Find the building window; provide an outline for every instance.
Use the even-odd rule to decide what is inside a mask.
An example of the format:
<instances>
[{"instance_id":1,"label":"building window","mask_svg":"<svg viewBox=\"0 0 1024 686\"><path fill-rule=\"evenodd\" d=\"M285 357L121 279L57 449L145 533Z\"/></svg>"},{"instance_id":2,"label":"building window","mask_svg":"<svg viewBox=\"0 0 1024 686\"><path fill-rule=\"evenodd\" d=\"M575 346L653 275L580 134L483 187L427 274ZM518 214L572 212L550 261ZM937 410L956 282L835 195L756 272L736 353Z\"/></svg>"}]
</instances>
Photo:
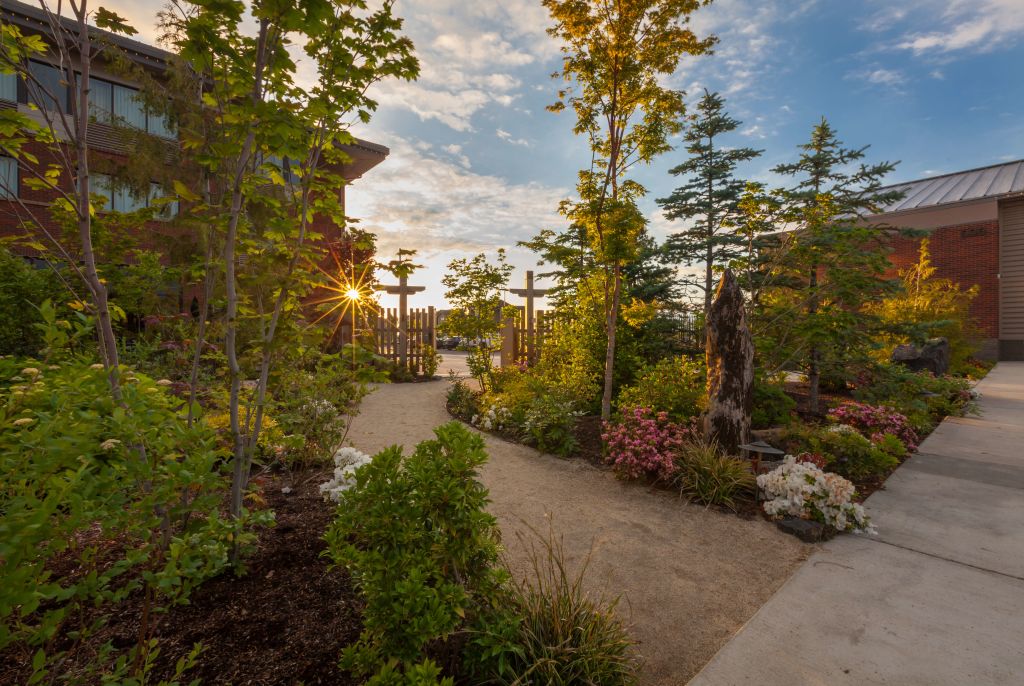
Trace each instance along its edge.
<instances>
[{"instance_id":1,"label":"building window","mask_svg":"<svg viewBox=\"0 0 1024 686\"><path fill-rule=\"evenodd\" d=\"M91 186L91 193L105 198L106 202L102 209L108 211L129 213L148 207L160 207L160 211L154 217L160 220L169 220L178 215L179 205L177 200L164 204L157 204L156 200L167 195L161 185L155 182L151 183L148 194L144 197L136 196L129 187L125 186L116 187L111 176L105 174L96 173L90 174Z\"/></svg>"},{"instance_id":2,"label":"building window","mask_svg":"<svg viewBox=\"0 0 1024 686\"><path fill-rule=\"evenodd\" d=\"M19 176L17 162L14 158L8 157L0 157L0 198L7 199L13 199L18 197L19 185Z\"/></svg>"},{"instance_id":3,"label":"building window","mask_svg":"<svg viewBox=\"0 0 1024 686\"><path fill-rule=\"evenodd\" d=\"M93 77L90 81L90 112L96 121L131 126L159 137L173 139L176 134L163 115L147 111L139 96L139 90Z\"/></svg>"},{"instance_id":4,"label":"building window","mask_svg":"<svg viewBox=\"0 0 1024 686\"><path fill-rule=\"evenodd\" d=\"M18 80L16 74L0 74L0 100L4 100L8 101L17 102L18 98L17 94L18 90L17 88Z\"/></svg>"},{"instance_id":5,"label":"building window","mask_svg":"<svg viewBox=\"0 0 1024 686\"><path fill-rule=\"evenodd\" d=\"M28 68L29 73L32 77L26 85L27 102L35 105L42 110L68 112L68 85L64 80L64 75L61 70L51 65L34 61L29 61Z\"/></svg>"}]
</instances>

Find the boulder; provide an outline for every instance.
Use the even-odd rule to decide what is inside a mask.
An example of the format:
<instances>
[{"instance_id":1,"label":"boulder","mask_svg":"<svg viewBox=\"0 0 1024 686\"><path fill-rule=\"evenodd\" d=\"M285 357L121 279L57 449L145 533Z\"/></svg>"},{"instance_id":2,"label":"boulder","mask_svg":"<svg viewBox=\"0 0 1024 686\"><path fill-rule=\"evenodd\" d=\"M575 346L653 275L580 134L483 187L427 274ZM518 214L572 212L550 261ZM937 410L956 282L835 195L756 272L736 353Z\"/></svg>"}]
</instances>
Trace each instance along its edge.
<instances>
[{"instance_id":1,"label":"boulder","mask_svg":"<svg viewBox=\"0 0 1024 686\"><path fill-rule=\"evenodd\" d=\"M922 348L909 344L897 346L891 356L891 361L902 365L913 371L930 371L938 377L948 372L951 358L951 352L950 345L947 339L943 337L928 340Z\"/></svg>"},{"instance_id":2,"label":"boulder","mask_svg":"<svg viewBox=\"0 0 1024 686\"><path fill-rule=\"evenodd\" d=\"M832 538L836 531L819 522L791 517L787 517L777 521L777 527L781 530L792 535L796 536L801 540L810 543L820 542Z\"/></svg>"},{"instance_id":3,"label":"boulder","mask_svg":"<svg viewBox=\"0 0 1024 686\"><path fill-rule=\"evenodd\" d=\"M753 365L754 349L750 332L746 321L743 295L740 286L730 270L726 270L719 284L716 295L707 316L707 344L706 348L708 408L704 418L704 432L707 439L716 441L726 454L739 454L738 446L747 442L750 433L754 370Z\"/></svg>"}]
</instances>

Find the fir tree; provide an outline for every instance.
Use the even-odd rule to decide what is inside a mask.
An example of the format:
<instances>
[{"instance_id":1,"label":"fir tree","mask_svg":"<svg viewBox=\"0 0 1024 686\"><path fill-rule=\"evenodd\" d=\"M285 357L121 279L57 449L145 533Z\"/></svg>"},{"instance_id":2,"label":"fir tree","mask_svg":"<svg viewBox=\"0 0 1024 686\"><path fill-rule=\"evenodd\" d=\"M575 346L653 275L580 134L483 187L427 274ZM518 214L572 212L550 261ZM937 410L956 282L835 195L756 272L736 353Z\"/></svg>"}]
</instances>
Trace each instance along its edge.
<instances>
[{"instance_id":1,"label":"fir tree","mask_svg":"<svg viewBox=\"0 0 1024 686\"><path fill-rule=\"evenodd\" d=\"M725 265L740 254L746 241L735 232L737 206L746 184L734 176L737 164L756 158L762 151L744 147L734 148L723 146L721 138L737 129L741 122L730 117L724 110L724 100L719 94L705 91L684 137L690 158L670 170L671 175L684 177L686 181L669 196L658 200L668 219L689 221L688 227L670 237L667 247L672 258L689 265L703 261L705 268L703 278L696 279L691 283L703 292L705 315L710 307L714 290L714 273L716 267Z\"/></svg>"},{"instance_id":2,"label":"fir tree","mask_svg":"<svg viewBox=\"0 0 1024 686\"><path fill-rule=\"evenodd\" d=\"M809 409L813 414L819 411L819 392L823 371L831 377L843 377L849 373L850 363L863 356L871 341L867 334L873 321L861 305L886 293L891 283L882 278L888 266L885 242L893 227L873 222L870 217L901 197L901 192L883 189L882 178L894 169L894 163L864 164L866 146L854 149L845 147L825 118L813 129L810 141L800 146L801 154L795 163L776 166L774 173L797 178L795 186L781 192L782 222L791 229L783 243L778 279L771 289L769 307L777 351L806 371L809 384Z\"/></svg>"}]
</instances>

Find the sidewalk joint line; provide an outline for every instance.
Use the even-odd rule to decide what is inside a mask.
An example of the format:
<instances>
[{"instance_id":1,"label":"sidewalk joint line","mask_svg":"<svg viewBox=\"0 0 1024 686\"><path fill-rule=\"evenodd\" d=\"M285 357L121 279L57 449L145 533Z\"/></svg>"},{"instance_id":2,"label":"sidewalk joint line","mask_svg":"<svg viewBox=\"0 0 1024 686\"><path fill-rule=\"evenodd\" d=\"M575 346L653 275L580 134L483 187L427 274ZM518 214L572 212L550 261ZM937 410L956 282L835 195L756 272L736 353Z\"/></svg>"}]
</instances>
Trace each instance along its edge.
<instances>
[{"instance_id":1,"label":"sidewalk joint line","mask_svg":"<svg viewBox=\"0 0 1024 686\"><path fill-rule=\"evenodd\" d=\"M910 547L886 541L880 538L869 538L865 537L866 540L883 544L900 549L945 561L958 565L1024 582L1024 577L995 570L980 566Z\"/></svg>"}]
</instances>

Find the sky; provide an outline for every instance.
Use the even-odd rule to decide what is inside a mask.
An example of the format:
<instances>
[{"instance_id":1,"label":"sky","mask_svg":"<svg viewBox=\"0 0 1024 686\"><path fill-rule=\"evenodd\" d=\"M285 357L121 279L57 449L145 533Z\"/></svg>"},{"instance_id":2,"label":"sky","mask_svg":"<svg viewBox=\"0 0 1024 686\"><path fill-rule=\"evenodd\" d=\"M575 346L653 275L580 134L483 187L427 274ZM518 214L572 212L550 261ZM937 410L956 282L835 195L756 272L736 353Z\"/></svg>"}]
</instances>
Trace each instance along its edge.
<instances>
[{"instance_id":1,"label":"sky","mask_svg":"<svg viewBox=\"0 0 1024 686\"><path fill-rule=\"evenodd\" d=\"M726 144L761 148L765 154L739 168L741 177L778 184L770 168L793 159L821 116L828 118L848 146L870 145L868 161L900 161L891 179L895 182L1024 158L1024 0L718 0L692 14L691 27L700 36L715 34L719 40L712 56L686 57L665 84L684 91L691 105L706 88L723 93L729 113L744 122ZM396 0L396 10L416 46L422 72L417 82L383 82L372 91L380 106L371 123L352 131L358 136L390 147L390 157L347 189L348 213L378 235L379 259L387 261L399 248L416 249L421 268L409 280L427 290L410 298L410 306L444 305L443 275L450 259L505 249L515 269L511 286L521 286L526 268L542 272L535 255L515 245L545 228L561 228L557 204L572 194L578 169L590 163L586 142L572 135L573 114L547 112L560 83L550 77L560 64L559 44L545 32L550 20L539 0ZM677 137L674 149L633 174L650 191L643 203L651 233L661 240L679 227L664 219L654 200L668 195L679 182L667 172L686 158ZM150 39L159 0L106 0L103 4L132 20L142 39Z\"/></svg>"}]
</instances>

